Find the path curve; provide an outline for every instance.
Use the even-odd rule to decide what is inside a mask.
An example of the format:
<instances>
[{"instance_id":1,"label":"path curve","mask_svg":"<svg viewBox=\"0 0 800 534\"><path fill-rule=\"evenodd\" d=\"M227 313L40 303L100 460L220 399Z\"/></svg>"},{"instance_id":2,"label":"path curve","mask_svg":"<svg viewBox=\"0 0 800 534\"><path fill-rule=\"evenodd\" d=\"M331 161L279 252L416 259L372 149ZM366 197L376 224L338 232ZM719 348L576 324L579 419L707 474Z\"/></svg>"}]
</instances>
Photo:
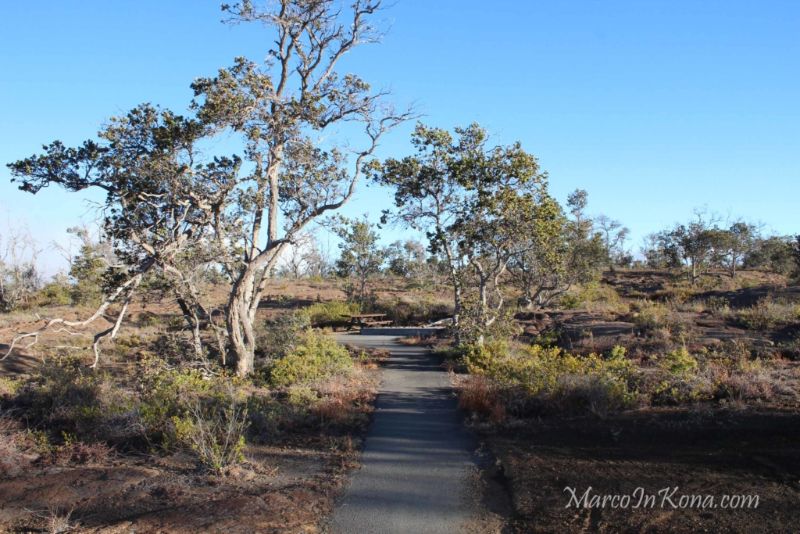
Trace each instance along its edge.
<instances>
[{"instance_id":1,"label":"path curve","mask_svg":"<svg viewBox=\"0 0 800 534\"><path fill-rule=\"evenodd\" d=\"M331 530L337 534L400 533L450 533L464 531L475 513L475 501L471 493L469 479L476 468L472 452L476 449L472 437L464 430L447 374L426 348L400 345L394 337L350 335L337 335L338 341L351 345L389 350L391 355L384 369L372 425L366 437L361 469L355 472L343 497L334 509Z\"/></svg>"}]
</instances>

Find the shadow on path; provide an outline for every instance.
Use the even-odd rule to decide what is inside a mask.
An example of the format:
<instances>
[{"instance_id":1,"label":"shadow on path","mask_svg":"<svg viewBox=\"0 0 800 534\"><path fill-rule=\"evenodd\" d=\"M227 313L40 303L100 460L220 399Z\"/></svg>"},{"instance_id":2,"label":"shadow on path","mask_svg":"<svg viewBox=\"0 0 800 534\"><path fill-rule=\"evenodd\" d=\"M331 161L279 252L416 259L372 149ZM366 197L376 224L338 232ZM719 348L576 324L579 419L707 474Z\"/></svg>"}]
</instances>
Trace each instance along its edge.
<instances>
[{"instance_id":1,"label":"shadow on path","mask_svg":"<svg viewBox=\"0 0 800 534\"><path fill-rule=\"evenodd\" d=\"M335 533L449 533L461 531L472 515L474 505L469 493L468 475L475 469L472 452L476 447L470 435L464 430L448 377L428 349L399 345L394 337L380 336L343 335L338 337L340 342L358 346L388 349L391 355L385 367L373 422L366 439L361 469L354 474L350 485L334 511L331 528Z\"/></svg>"}]
</instances>

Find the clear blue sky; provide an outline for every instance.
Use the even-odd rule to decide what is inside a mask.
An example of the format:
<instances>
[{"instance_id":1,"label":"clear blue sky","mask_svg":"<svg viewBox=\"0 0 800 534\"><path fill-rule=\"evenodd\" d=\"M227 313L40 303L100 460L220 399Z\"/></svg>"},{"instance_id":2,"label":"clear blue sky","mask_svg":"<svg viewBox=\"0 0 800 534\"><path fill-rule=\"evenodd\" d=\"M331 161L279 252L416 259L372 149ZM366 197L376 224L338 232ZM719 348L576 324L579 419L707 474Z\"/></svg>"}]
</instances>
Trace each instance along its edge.
<instances>
[{"instance_id":1,"label":"clear blue sky","mask_svg":"<svg viewBox=\"0 0 800 534\"><path fill-rule=\"evenodd\" d=\"M379 87L391 88L399 104L415 102L429 124L447 127L477 121L487 127L497 142L521 141L551 175L551 189L561 201L577 186L590 191L590 211L618 218L633 230L631 245L638 249L642 236L690 216L692 208L705 205L721 214L748 218L781 233L799 233L800 144L800 1L674 0L582 1L498 0L399 0L382 15L391 27L382 44L357 49L343 65ZM210 75L237 55L263 58L270 35L258 26L222 26L218 0L71 0L45 0L36 2L3 2L0 30L0 231L22 219L42 245L64 238L64 228L91 218L91 211L77 195L51 190L34 197L15 190L4 164L29 155L54 138L72 145L94 135L104 120L144 101L184 111L191 96L189 84L195 76ZM389 199L385 191L363 187L348 213L377 212ZM386 138L381 155L403 155L409 152L410 124ZM59 264L54 253L43 254L50 266Z\"/></svg>"}]
</instances>

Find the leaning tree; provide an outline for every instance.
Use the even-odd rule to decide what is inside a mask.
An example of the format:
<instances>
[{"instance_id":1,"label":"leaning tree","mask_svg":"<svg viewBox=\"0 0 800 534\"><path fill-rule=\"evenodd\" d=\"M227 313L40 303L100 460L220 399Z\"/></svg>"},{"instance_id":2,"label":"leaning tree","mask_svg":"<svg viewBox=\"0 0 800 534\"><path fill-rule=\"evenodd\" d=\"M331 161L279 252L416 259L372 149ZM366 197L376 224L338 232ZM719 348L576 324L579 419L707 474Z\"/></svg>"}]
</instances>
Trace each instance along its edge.
<instances>
[{"instance_id":1,"label":"leaning tree","mask_svg":"<svg viewBox=\"0 0 800 534\"><path fill-rule=\"evenodd\" d=\"M36 342L43 331L53 327L70 328L83 327L106 315L112 305L117 304L119 308L109 327L95 334L93 346L96 366L100 356L100 342L117 334L132 298L146 275L158 273L170 280L177 294L183 297L186 319L208 317L192 288L186 288L186 271L181 268L180 258L189 247L201 242L210 231L215 213L224 211L227 199L235 184L233 179L241 164L239 158L218 158L205 163L195 163L197 144L208 131L200 122L144 104L124 116L115 118L100 132L98 141L87 141L78 147L70 148L57 141L45 146L43 153L8 165L22 190L35 194L45 187L56 185L73 192L94 188L104 191L104 232L114 244L114 254L118 260L104 275L105 297L95 313L83 320L51 319L42 328L14 337L6 357L20 341Z\"/></svg>"},{"instance_id":2,"label":"leaning tree","mask_svg":"<svg viewBox=\"0 0 800 534\"><path fill-rule=\"evenodd\" d=\"M193 116L188 119L144 105L100 132L101 142L89 141L74 149L57 142L45 147L46 153L9 165L24 189L33 193L52 183L73 191L96 187L106 190L106 231L114 240L126 267L109 277L109 291L103 305L86 321L53 320L48 325L84 326L101 315L116 301L123 306L111 329L96 336L95 355L99 357L99 341L116 333L133 292L147 273L156 268L169 275L188 308L183 310L188 320L210 323L208 310L200 304L185 267L192 264L191 252L200 252L220 264L232 283L224 314L224 342L241 376L253 371L256 340L253 326L258 304L282 251L314 220L344 205L353 195L363 169L384 134L411 115L407 112L397 113L384 103L385 92L375 91L356 74L340 74L336 69L342 57L360 44L375 41L378 36L370 21L380 7L380 0L356 0L349 10L341 10L334 0L281 0L264 8L247 1L222 6L230 23L258 22L268 26L275 38L265 61L260 63L237 57L232 66L194 82ZM197 146L229 145L238 141L240 155L205 159ZM341 147L329 140L342 131L360 131L364 142ZM225 143L208 142L224 135ZM39 331L27 334L35 339Z\"/></svg>"}]
</instances>

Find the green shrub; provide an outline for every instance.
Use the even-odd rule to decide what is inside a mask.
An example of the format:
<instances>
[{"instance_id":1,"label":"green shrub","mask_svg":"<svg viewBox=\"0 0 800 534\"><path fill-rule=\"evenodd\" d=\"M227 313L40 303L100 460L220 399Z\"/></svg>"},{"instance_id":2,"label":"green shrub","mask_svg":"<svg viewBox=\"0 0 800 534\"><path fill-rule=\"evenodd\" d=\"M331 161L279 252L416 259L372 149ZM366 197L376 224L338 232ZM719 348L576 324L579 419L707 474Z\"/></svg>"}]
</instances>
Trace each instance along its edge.
<instances>
[{"instance_id":1,"label":"green shrub","mask_svg":"<svg viewBox=\"0 0 800 534\"><path fill-rule=\"evenodd\" d=\"M351 303L340 301L331 301L333 302L316 303L299 311L305 314L310 325L316 327L322 327L342 325L347 324L348 320L345 316L356 314L360 313L360 305L356 303Z\"/></svg>"},{"instance_id":2,"label":"green shrub","mask_svg":"<svg viewBox=\"0 0 800 534\"><path fill-rule=\"evenodd\" d=\"M659 359L660 366L669 372L676 375L688 375L697 371L699 365L697 359L692 356L684 346L679 349L669 352L663 357Z\"/></svg>"},{"instance_id":3,"label":"green shrub","mask_svg":"<svg viewBox=\"0 0 800 534\"><path fill-rule=\"evenodd\" d=\"M276 361L270 372L270 379L273 385L285 387L295 384L307 384L334 376L349 374L353 368L353 361L347 349L328 336L308 329L303 335L295 349L283 358Z\"/></svg>"},{"instance_id":4,"label":"green shrub","mask_svg":"<svg viewBox=\"0 0 800 534\"><path fill-rule=\"evenodd\" d=\"M139 416L147 436L165 450L171 450L185 442L179 434L181 429L175 424L188 419L197 408L199 402L204 409L219 412L221 406L229 406L231 402L239 402L237 387L241 385L240 379L224 376L208 376L199 370L193 369L169 369L157 364L143 370L141 402L139 409Z\"/></svg>"},{"instance_id":5,"label":"green shrub","mask_svg":"<svg viewBox=\"0 0 800 534\"><path fill-rule=\"evenodd\" d=\"M634 307L635 311L633 315L633 321L642 331L653 331L658 329L667 327L669 323L670 309L664 303L643 300L636 303Z\"/></svg>"},{"instance_id":6,"label":"green shrub","mask_svg":"<svg viewBox=\"0 0 800 534\"><path fill-rule=\"evenodd\" d=\"M133 406L131 395L114 384L108 375L89 369L81 360L71 357L58 357L51 360L41 367L40 371L21 386L16 386L16 395L12 401L32 424L46 427L57 435L66 432L77 435L82 440L109 439L111 431L111 422L122 414L130 412Z\"/></svg>"},{"instance_id":7,"label":"green shrub","mask_svg":"<svg viewBox=\"0 0 800 534\"><path fill-rule=\"evenodd\" d=\"M269 360L284 357L295 348L304 331L311 326L309 313L301 312L291 312L279 316L271 321L265 321L256 333L258 350L261 355Z\"/></svg>"},{"instance_id":8,"label":"green shrub","mask_svg":"<svg viewBox=\"0 0 800 534\"><path fill-rule=\"evenodd\" d=\"M0 398L6 397L10 397L16 394L19 390L23 383L21 380L16 379L8 377L4 377L0 376Z\"/></svg>"},{"instance_id":9,"label":"green shrub","mask_svg":"<svg viewBox=\"0 0 800 534\"><path fill-rule=\"evenodd\" d=\"M625 349L616 346L607 358L594 354L584 357L570 354L557 347L545 347L538 345L504 348L500 346L471 350L465 357L470 359L472 370L489 378L505 392L509 414L520 411L512 406L530 404L530 400L548 410L557 411L590 411L597 414L601 414L631 406L637 398L637 393L632 385L636 377L633 363L625 357Z\"/></svg>"},{"instance_id":10,"label":"green shrub","mask_svg":"<svg viewBox=\"0 0 800 534\"><path fill-rule=\"evenodd\" d=\"M778 302L766 299L761 299L753 306L733 312L733 317L735 322L748 329L761 331L770 330L774 328L800 319L800 306Z\"/></svg>"},{"instance_id":11,"label":"green shrub","mask_svg":"<svg viewBox=\"0 0 800 534\"><path fill-rule=\"evenodd\" d=\"M499 359L503 358L507 355L509 348L508 343L504 340L489 340L482 344L471 344L463 348L463 361L468 371L473 374L480 374L485 372L492 368Z\"/></svg>"},{"instance_id":12,"label":"green shrub","mask_svg":"<svg viewBox=\"0 0 800 534\"><path fill-rule=\"evenodd\" d=\"M72 304L71 288L66 284L60 281L54 281L44 286L38 293L38 300L40 305L45 306L64 306Z\"/></svg>"}]
</instances>

